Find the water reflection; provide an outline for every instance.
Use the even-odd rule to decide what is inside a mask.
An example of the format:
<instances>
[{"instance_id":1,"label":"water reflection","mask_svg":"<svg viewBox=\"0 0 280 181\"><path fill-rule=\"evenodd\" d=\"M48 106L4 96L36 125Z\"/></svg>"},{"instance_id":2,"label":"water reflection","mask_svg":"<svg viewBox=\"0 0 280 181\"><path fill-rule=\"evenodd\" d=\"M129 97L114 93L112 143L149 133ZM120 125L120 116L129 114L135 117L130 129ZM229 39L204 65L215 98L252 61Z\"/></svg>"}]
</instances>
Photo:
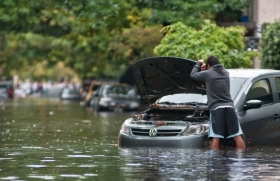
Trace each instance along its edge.
<instances>
[{"instance_id":1,"label":"water reflection","mask_svg":"<svg viewBox=\"0 0 280 181\"><path fill-rule=\"evenodd\" d=\"M82 106L77 102L64 102L54 99L30 99L6 101L1 102L0 117L0 180L123 180L132 180L136 181L153 180L264 180L280 180L280 147L248 147L244 152L239 152L232 149L213 151L206 148L189 149L155 148L117 148L117 138L121 125L125 119L136 113L112 112L95 112Z\"/></svg>"},{"instance_id":2,"label":"water reflection","mask_svg":"<svg viewBox=\"0 0 280 181\"><path fill-rule=\"evenodd\" d=\"M198 179L215 180L253 180L260 179L275 180L280 179L280 164L279 148L266 147L262 149L256 148L249 148L245 151L227 150L229 149L215 151L207 149L164 149L156 148L122 149L118 150L126 161L126 165L120 168L125 177L131 178L131 177L144 180L194 180Z\"/></svg>"}]
</instances>

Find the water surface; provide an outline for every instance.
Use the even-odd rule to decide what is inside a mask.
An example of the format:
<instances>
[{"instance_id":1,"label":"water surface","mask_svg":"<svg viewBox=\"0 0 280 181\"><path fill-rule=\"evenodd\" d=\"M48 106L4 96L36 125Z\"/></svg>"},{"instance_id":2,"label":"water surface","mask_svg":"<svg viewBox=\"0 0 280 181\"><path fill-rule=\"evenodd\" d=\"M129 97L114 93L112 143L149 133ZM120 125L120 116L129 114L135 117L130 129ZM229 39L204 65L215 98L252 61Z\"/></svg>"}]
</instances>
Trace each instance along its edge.
<instances>
[{"instance_id":1,"label":"water surface","mask_svg":"<svg viewBox=\"0 0 280 181\"><path fill-rule=\"evenodd\" d=\"M135 113L125 113L119 112L115 113L97 112L87 109L78 102L64 102L57 99L33 98L25 98L27 99L0 100L0 180L123 180L148 181L159 180L255 180L280 180L280 147L249 147L242 152L231 149L225 149L217 151L213 151L206 148L185 149L163 148L130 148L122 149L117 147L117 138L119 130L123 121Z\"/></svg>"}]
</instances>

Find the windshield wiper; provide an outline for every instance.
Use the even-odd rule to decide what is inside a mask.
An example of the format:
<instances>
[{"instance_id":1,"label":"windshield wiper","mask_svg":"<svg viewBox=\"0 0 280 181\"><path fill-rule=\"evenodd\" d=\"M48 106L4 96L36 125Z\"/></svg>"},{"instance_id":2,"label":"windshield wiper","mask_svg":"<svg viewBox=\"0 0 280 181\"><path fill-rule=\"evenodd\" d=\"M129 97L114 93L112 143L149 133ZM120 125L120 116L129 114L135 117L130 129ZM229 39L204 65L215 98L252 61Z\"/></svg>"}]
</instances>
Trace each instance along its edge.
<instances>
[{"instance_id":1,"label":"windshield wiper","mask_svg":"<svg viewBox=\"0 0 280 181\"><path fill-rule=\"evenodd\" d=\"M186 102L182 103L177 103L180 105L207 105L207 103L195 102Z\"/></svg>"},{"instance_id":2,"label":"windshield wiper","mask_svg":"<svg viewBox=\"0 0 280 181\"><path fill-rule=\"evenodd\" d=\"M177 103L172 103L174 102L165 101L167 102L160 102L157 104L164 104L173 105L177 105Z\"/></svg>"}]
</instances>

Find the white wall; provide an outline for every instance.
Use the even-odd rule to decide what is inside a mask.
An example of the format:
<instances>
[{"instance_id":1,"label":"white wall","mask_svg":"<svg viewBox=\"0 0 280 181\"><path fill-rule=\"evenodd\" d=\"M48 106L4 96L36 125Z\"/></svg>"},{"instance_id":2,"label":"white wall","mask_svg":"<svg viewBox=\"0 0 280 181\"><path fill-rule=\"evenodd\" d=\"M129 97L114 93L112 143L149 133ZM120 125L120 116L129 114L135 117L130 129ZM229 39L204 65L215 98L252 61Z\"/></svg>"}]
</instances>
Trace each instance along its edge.
<instances>
[{"instance_id":1,"label":"white wall","mask_svg":"<svg viewBox=\"0 0 280 181\"><path fill-rule=\"evenodd\" d=\"M280 0L254 0L256 4L255 11L255 21L257 25L260 24L267 22L265 23L271 23L275 21L276 19L280 19Z\"/></svg>"}]
</instances>

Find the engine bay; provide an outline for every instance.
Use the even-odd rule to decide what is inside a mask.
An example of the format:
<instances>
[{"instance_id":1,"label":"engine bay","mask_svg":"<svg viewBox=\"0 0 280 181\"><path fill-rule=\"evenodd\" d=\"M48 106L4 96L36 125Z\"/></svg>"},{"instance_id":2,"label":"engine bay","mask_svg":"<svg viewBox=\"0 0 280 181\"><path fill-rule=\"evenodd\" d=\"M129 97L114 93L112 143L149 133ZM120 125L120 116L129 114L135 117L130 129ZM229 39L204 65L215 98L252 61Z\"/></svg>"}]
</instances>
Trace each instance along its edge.
<instances>
[{"instance_id":1,"label":"engine bay","mask_svg":"<svg viewBox=\"0 0 280 181\"><path fill-rule=\"evenodd\" d=\"M163 109L150 109L138 114L137 114L132 117L135 121L139 120L154 121L177 121L196 122L203 122L208 121L210 113L209 110L198 110L200 109L194 110L181 110L167 109L161 110Z\"/></svg>"}]
</instances>

